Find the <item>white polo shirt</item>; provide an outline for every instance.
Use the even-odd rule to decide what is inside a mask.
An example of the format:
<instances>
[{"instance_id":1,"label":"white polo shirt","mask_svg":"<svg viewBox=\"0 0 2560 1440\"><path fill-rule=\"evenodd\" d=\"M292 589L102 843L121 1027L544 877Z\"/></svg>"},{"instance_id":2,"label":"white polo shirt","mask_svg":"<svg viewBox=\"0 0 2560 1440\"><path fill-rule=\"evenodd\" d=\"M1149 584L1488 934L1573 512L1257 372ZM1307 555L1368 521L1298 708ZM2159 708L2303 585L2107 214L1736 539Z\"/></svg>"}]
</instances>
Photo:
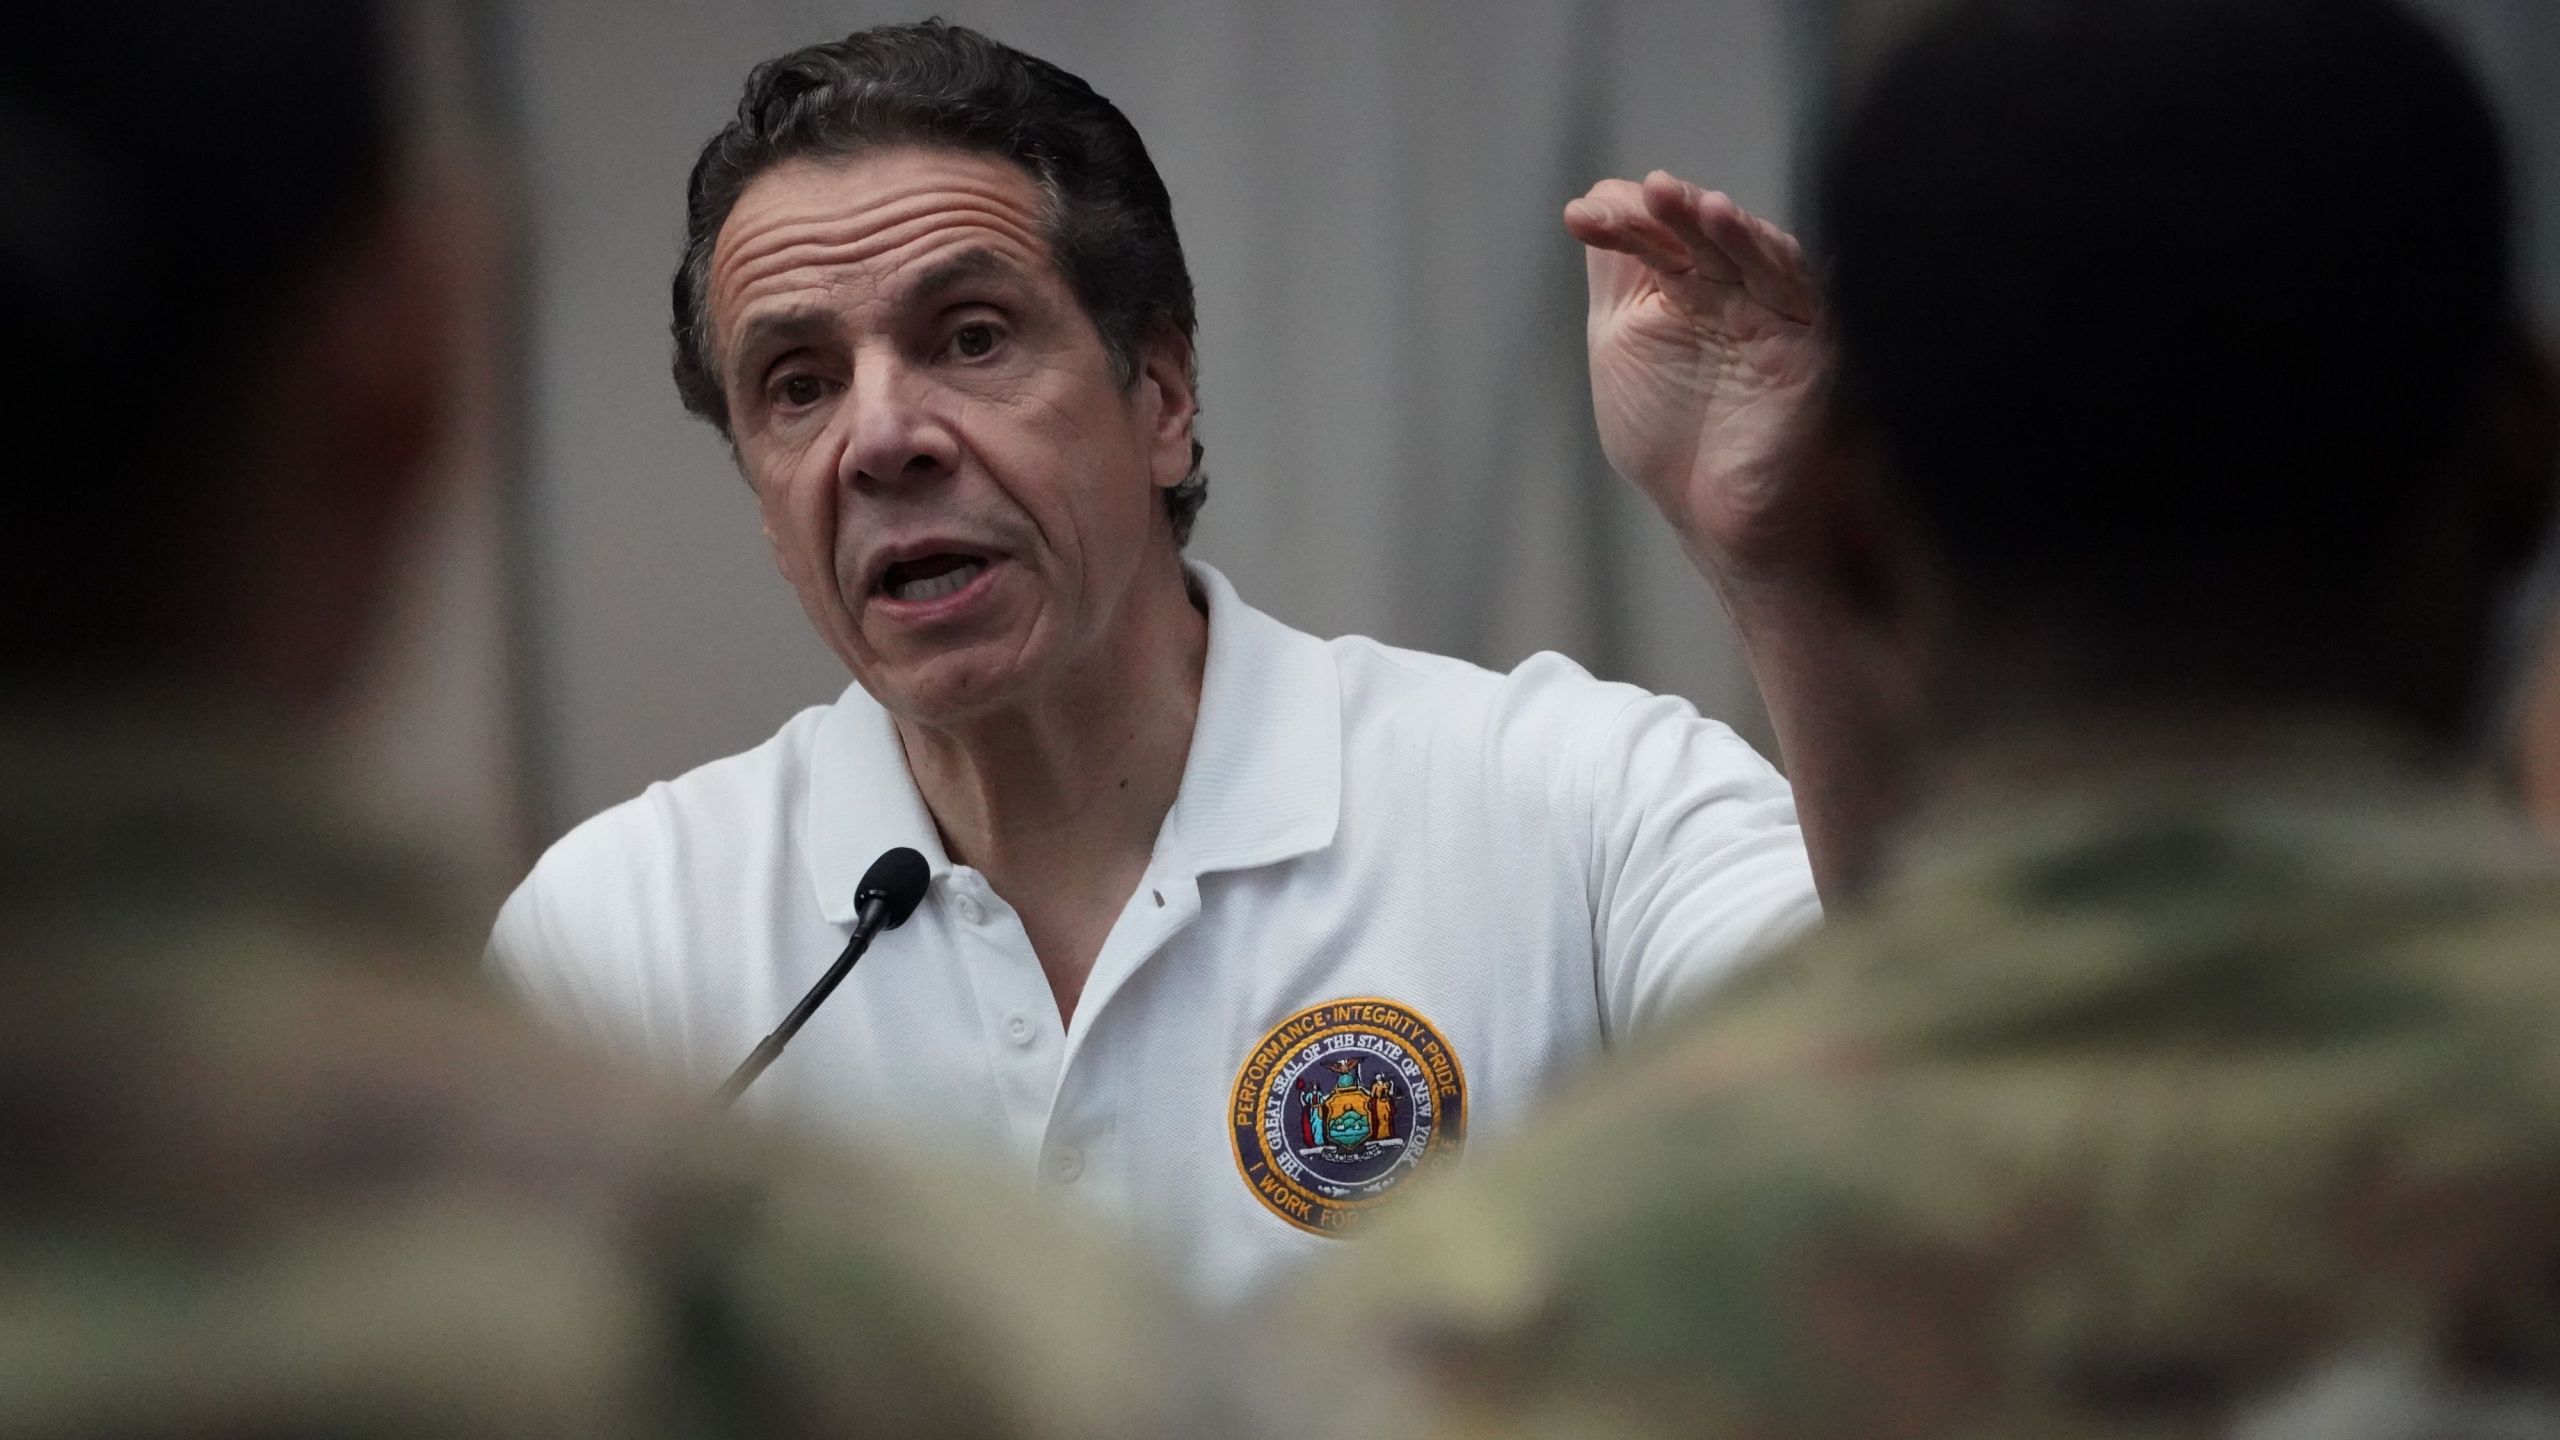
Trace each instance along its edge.
<instances>
[{"instance_id":1,"label":"white polo shirt","mask_svg":"<svg viewBox=\"0 0 2560 1440\"><path fill-rule=\"evenodd\" d=\"M1193 566L1210 618L1203 691L1185 775L1144 877L1103 944L1071 1024L1064 1024L1021 922L978 872L948 860L885 711L859 687L797 716L757 749L704 766L589 820L553 846L501 911L491 963L544 1013L594 1041L676 1071L707 1093L795 1003L845 943L860 877L885 848L912 845L931 862L929 895L903 928L885 934L741 1104L751 1114L813 1118L857 1141L924 1144L1078 1199L1214 1302L1238 1301L1324 1248L1407 1179L1513 1127L1613 1042L1641 1030L1818 916L1788 786L1747 744L1682 701L1596 680L1566 659L1542 653L1507 675L1358 638L1320 641L1250 609L1214 570Z\"/></svg>"}]
</instances>

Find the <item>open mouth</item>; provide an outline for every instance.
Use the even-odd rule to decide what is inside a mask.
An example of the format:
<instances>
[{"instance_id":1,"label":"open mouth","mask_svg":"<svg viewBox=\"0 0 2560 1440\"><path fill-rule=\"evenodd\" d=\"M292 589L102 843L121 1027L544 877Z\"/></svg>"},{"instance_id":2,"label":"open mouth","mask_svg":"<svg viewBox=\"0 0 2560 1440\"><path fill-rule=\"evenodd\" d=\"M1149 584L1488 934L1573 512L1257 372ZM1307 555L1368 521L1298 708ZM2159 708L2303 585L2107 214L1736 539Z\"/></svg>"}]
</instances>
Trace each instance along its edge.
<instances>
[{"instance_id":1,"label":"open mouth","mask_svg":"<svg viewBox=\"0 0 2560 1440\"><path fill-rule=\"evenodd\" d=\"M895 563L886 568L879 583L878 592L893 600L903 602L924 602L954 594L966 588L990 563L983 557L956 553L938 553Z\"/></svg>"}]
</instances>

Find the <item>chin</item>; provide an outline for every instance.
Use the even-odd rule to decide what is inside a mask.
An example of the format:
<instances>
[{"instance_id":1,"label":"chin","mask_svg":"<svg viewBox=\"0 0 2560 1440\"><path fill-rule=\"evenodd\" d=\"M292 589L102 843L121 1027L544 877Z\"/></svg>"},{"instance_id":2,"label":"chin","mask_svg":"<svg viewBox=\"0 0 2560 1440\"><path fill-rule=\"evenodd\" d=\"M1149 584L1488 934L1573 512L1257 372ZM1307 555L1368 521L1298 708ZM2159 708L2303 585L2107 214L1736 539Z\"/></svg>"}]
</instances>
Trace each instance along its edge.
<instances>
[{"instance_id":1,"label":"chin","mask_svg":"<svg viewBox=\"0 0 2560 1440\"><path fill-rule=\"evenodd\" d=\"M1012 707L1032 688L1024 667L1017 660L965 655L938 658L920 665L898 667L888 672L858 675L867 691L897 718L916 724L937 728L957 725Z\"/></svg>"}]
</instances>

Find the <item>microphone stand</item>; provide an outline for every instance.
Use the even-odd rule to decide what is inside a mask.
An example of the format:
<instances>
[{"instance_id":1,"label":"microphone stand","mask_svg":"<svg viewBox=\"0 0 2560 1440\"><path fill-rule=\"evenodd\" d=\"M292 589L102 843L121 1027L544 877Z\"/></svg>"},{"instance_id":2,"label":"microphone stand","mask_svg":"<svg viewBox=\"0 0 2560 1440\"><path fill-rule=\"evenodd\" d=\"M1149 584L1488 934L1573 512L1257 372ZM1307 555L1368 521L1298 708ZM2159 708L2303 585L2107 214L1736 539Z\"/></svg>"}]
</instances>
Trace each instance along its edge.
<instances>
[{"instance_id":1,"label":"microphone stand","mask_svg":"<svg viewBox=\"0 0 2560 1440\"><path fill-rule=\"evenodd\" d=\"M929 863L913 848L900 846L884 852L866 872L856 893L856 920L845 949L782 1023L762 1040L714 1094L714 1105L725 1110L769 1067L823 1001L838 986L880 930L899 928L920 904L929 885Z\"/></svg>"},{"instance_id":2,"label":"microphone stand","mask_svg":"<svg viewBox=\"0 0 2560 1440\"><path fill-rule=\"evenodd\" d=\"M889 903L885 896L865 896L852 935L840 955L778 1027L761 1040L714 1094L714 1106L725 1110L768 1068L819 1006L842 981L881 928Z\"/></svg>"}]
</instances>

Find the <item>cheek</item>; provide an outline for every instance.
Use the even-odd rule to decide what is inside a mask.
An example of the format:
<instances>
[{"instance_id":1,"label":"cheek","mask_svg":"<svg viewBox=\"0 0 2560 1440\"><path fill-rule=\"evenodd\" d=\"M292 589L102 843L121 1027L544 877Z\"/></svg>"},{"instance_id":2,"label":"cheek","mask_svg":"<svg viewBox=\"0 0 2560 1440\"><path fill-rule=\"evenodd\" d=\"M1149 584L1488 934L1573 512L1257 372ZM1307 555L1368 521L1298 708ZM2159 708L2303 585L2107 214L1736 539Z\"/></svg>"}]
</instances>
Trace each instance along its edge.
<instances>
[{"instance_id":1,"label":"cheek","mask_svg":"<svg viewBox=\"0 0 2560 1440\"><path fill-rule=\"evenodd\" d=\"M763 527L784 576L796 585L806 585L827 576L832 549L834 510L831 477L811 467L804 467L777 480L756 484L755 491Z\"/></svg>"},{"instance_id":2,"label":"cheek","mask_svg":"<svg viewBox=\"0 0 2560 1440\"><path fill-rule=\"evenodd\" d=\"M1038 383L1020 385L1004 396L971 395L953 414L976 460L1008 500L1038 529L1048 549L1062 557L1084 557L1078 564L1118 568L1103 556L1138 548L1162 493L1152 482L1159 446L1133 422L1131 398L1091 376L1055 367L1038 373Z\"/></svg>"},{"instance_id":3,"label":"cheek","mask_svg":"<svg viewBox=\"0 0 2560 1440\"><path fill-rule=\"evenodd\" d=\"M1005 399L972 399L954 415L976 461L1015 507L1048 532L1088 505L1091 476L1085 472L1097 462L1107 438L1094 433L1071 408L1037 393Z\"/></svg>"}]
</instances>

